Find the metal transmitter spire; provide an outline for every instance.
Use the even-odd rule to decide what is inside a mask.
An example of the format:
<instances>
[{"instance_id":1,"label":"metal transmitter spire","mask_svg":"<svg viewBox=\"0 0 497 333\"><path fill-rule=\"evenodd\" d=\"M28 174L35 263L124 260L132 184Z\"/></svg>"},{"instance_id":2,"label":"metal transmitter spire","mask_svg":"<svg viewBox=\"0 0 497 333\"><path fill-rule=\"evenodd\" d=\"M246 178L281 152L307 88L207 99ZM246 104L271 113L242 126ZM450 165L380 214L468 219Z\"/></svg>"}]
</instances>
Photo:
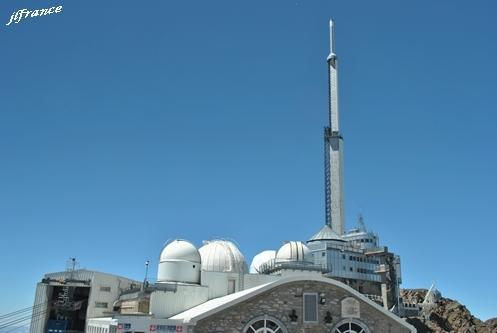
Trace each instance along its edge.
<instances>
[{"instance_id":1,"label":"metal transmitter spire","mask_svg":"<svg viewBox=\"0 0 497 333\"><path fill-rule=\"evenodd\" d=\"M329 90L329 126L325 127L324 133L325 149L325 194L326 224L340 236L344 234L344 214L343 191L343 177L342 173L343 167L343 138L340 133L339 128L338 97L337 70L337 58L335 53L334 36L334 22L330 19L330 53L327 58L328 68Z\"/></svg>"}]
</instances>

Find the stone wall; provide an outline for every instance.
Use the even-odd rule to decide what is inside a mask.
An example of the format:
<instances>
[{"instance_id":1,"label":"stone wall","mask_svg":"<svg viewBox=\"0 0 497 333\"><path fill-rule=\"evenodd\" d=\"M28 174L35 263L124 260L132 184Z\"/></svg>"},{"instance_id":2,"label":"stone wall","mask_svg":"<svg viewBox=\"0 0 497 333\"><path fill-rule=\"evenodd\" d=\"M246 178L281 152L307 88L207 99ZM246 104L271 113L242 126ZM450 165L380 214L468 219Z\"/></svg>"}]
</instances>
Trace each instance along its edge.
<instances>
[{"instance_id":1,"label":"stone wall","mask_svg":"<svg viewBox=\"0 0 497 333\"><path fill-rule=\"evenodd\" d=\"M331 332L335 325L344 319L341 315L341 302L344 298L352 296L349 292L341 288L327 283L314 281L298 281L279 286L228 308L199 321L194 329L194 333L210 333L223 332L227 333L241 332L251 320L257 317L267 315L280 321L285 327L288 333L298 332L317 333ZM359 320L367 326L371 333L379 332L386 333L406 333L410 330L365 302L359 299L360 315ZM316 293L325 299L324 304L318 303L318 324L303 324L303 296L305 292ZM331 323L325 323L326 312L330 312L332 319ZM293 309L298 317L295 321L291 321L290 317Z\"/></svg>"}]
</instances>

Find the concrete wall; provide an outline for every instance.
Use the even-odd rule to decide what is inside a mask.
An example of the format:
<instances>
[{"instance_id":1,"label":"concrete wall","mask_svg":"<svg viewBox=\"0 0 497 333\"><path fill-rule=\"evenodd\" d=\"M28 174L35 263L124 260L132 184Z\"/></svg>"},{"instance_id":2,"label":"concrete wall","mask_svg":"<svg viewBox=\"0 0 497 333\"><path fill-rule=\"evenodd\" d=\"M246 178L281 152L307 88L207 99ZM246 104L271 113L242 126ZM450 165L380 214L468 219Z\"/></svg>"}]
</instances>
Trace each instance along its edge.
<instances>
[{"instance_id":1,"label":"concrete wall","mask_svg":"<svg viewBox=\"0 0 497 333\"><path fill-rule=\"evenodd\" d=\"M127 290L134 281L117 276L98 272L93 272L93 276L91 282L91 290L88 302L87 318L105 317L111 315L113 303L118 299L120 294L123 290ZM107 307L96 307L97 302L100 303L107 303ZM106 291L101 290L101 287L110 287L110 291Z\"/></svg>"},{"instance_id":2,"label":"concrete wall","mask_svg":"<svg viewBox=\"0 0 497 333\"><path fill-rule=\"evenodd\" d=\"M244 283L245 289L248 289L264 284L280 279L281 277L276 275L272 275L252 274L245 274L244 277Z\"/></svg>"},{"instance_id":3,"label":"concrete wall","mask_svg":"<svg viewBox=\"0 0 497 333\"><path fill-rule=\"evenodd\" d=\"M191 284L193 285L184 285L178 284L175 291L170 291L156 290L151 293L150 300L150 312L157 318L168 318L202 303L206 302L208 299L208 288L202 286Z\"/></svg>"},{"instance_id":4,"label":"concrete wall","mask_svg":"<svg viewBox=\"0 0 497 333\"><path fill-rule=\"evenodd\" d=\"M355 319L365 324L371 333L377 332L392 333L408 333L410 329L369 304L357 298L345 289L322 282L310 281L300 281L286 284L275 288L255 297L249 299L204 319L198 321L194 329L194 333L242 332L247 323L254 318L265 315L272 317L281 322L288 333L298 332L317 333L328 333L343 320L341 301L346 298L351 296L358 300L360 313L359 318ZM318 304L318 324L303 324L303 294L307 292L316 292L325 299L324 304ZM327 312L330 312L332 319L331 323L325 323L324 319ZM291 322L290 317L293 309L298 317L296 322Z\"/></svg>"},{"instance_id":5,"label":"concrete wall","mask_svg":"<svg viewBox=\"0 0 497 333\"><path fill-rule=\"evenodd\" d=\"M34 305L32 317L30 327L30 333L44 333L45 329L46 322L49 315L49 306L48 301L51 296L50 290L46 284L42 283L38 283L36 289Z\"/></svg>"},{"instance_id":6,"label":"concrete wall","mask_svg":"<svg viewBox=\"0 0 497 333\"><path fill-rule=\"evenodd\" d=\"M127 314L149 314L150 308L150 300L147 298L137 298L133 299L130 299L122 301L120 313L124 315Z\"/></svg>"},{"instance_id":7,"label":"concrete wall","mask_svg":"<svg viewBox=\"0 0 497 333\"><path fill-rule=\"evenodd\" d=\"M228 293L228 280L234 280L235 284L235 292L239 291L244 289L244 276L243 274L223 272L203 271L201 273L201 285L208 287L209 291L208 299L211 299L227 295Z\"/></svg>"}]
</instances>

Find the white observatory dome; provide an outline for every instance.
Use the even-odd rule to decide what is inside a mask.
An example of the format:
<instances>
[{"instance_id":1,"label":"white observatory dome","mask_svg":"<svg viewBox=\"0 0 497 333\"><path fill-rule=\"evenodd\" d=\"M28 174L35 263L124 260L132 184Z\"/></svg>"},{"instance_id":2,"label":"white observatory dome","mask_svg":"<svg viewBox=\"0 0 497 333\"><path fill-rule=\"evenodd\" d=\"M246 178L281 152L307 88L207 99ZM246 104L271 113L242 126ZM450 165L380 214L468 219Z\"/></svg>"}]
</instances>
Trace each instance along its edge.
<instances>
[{"instance_id":1,"label":"white observatory dome","mask_svg":"<svg viewBox=\"0 0 497 333\"><path fill-rule=\"evenodd\" d=\"M258 254L254 257L250 266L249 272L253 274L257 274L261 272L260 270L261 266L275 259L276 255L276 251L272 250L267 250Z\"/></svg>"},{"instance_id":2,"label":"white observatory dome","mask_svg":"<svg viewBox=\"0 0 497 333\"><path fill-rule=\"evenodd\" d=\"M276 262L311 262L310 254L310 250L305 244L300 241L289 241L282 246L276 253Z\"/></svg>"},{"instance_id":3,"label":"white observatory dome","mask_svg":"<svg viewBox=\"0 0 497 333\"><path fill-rule=\"evenodd\" d=\"M193 244L185 240L173 240L164 247L160 255L160 260L158 270L157 282L169 282L200 283L201 256L199 252Z\"/></svg>"},{"instance_id":4,"label":"white observatory dome","mask_svg":"<svg viewBox=\"0 0 497 333\"><path fill-rule=\"evenodd\" d=\"M203 246L199 250L202 261L202 270L207 271L242 273L246 273L248 270L244 257L236 245L229 241L223 240L215 240L211 241L206 241Z\"/></svg>"}]
</instances>

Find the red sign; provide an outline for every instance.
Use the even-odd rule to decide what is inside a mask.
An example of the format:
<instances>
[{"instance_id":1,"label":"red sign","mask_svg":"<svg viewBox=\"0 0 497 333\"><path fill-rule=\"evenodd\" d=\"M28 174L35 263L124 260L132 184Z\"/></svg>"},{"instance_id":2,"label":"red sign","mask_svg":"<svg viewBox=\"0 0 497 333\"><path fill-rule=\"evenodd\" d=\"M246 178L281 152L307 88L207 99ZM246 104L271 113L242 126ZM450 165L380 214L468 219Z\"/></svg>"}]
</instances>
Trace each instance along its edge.
<instances>
[{"instance_id":1,"label":"red sign","mask_svg":"<svg viewBox=\"0 0 497 333\"><path fill-rule=\"evenodd\" d=\"M120 323L117 325L117 329L119 330L123 330L123 325L124 324Z\"/></svg>"},{"instance_id":2,"label":"red sign","mask_svg":"<svg viewBox=\"0 0 497 333\"><path fill-rule=\"evenodd\" d=\"M150 333L151 332L155 332L156 330L156 325L150 325L149 328Z\"/></svg>"},{"instance_id":3,"label":"red sign","mask_svg":"<svg viewBox=\"0 0 497 333\"><path fill-rule=\"evenodd\" d=\"M176 332L183 332L183 327L181 326L177 326L176 328Z\"/></svg>"}]
</instances>

